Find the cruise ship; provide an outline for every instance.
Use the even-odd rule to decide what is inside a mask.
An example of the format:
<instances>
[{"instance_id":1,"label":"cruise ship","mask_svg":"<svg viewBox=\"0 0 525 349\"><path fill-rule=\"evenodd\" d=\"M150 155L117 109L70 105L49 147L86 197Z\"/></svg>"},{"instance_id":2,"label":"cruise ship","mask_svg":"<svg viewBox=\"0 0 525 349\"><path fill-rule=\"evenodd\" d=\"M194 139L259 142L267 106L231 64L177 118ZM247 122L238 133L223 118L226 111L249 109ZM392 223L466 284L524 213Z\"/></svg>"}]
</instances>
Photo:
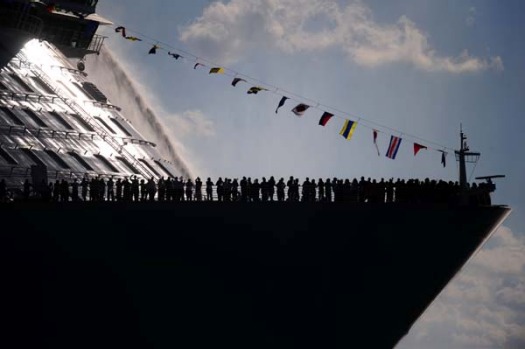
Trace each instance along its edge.
<instances>
[{"instance_id":1,"label":"cruise ship","mask_svg":"<svg viewBox=\"0 0 525 349\"><path fill-rule=\"evenodd\" d=\"M508 206L466 200L469 194L464 164L481 154L469 151L463 134L458 152L460 195L454 202L338 202L144 201L77 201L23 200L24 183L29 183L34 194L56 181L79 182L86 178L118 179L133 178L157 181L162 178L191 177L190 171L174 152L167 154L138 130L104 94L104 88L91 82L84 63L87 55L100 53L105 38L97 34L98 26L112 23L96 13L97 0L40 1L4 0L0 4L0 178L5 184L9 196L0 205L1 316L2 330L0 345L5 348L91 348L95 347L158 348L347 348L351 347L394 348L426 309L511 212ZM492 176L481 178L493 192Z\"/></svg>"}]
</instances>

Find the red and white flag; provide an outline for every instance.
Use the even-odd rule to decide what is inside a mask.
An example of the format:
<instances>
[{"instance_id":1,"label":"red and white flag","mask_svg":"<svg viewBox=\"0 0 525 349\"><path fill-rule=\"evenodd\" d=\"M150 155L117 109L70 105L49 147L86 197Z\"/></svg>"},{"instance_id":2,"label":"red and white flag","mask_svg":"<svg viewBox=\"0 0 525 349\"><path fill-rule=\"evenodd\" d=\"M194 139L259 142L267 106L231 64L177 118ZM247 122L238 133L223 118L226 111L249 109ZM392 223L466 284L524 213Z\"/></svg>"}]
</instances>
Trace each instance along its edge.
<instances>
[{"instance_id":1,"label":"red and white flag","mask_svg":"<svg viewBox=\"0 0 525 349\"><path fill-rule=\"evenodd\" d=\"M414 143L414 156L416 156L419 151L419 150L423 149L427 149L427 147L423 145L416 143Z\"/></svg>"},{"instance_id":2,"label":"red and white flag","mask_svg":"<svg viewBox=\"0 0 525 349\"><path fill-rule=\"evenodd\" d=\"M395 159L396 156L400 146L402 139L399 137L393 136L392 134L390 142L386 155L386 157L393 159Z\"/></svg>"}]
</instances>

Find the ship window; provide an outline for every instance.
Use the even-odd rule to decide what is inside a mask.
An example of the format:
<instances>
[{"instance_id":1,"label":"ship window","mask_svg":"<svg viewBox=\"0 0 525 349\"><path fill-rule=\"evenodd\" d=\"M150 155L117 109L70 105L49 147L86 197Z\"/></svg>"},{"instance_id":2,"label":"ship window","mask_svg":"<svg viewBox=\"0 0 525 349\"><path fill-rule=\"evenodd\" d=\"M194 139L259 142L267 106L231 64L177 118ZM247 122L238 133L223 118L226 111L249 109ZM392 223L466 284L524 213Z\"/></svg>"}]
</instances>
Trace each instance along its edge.
<instances>
[{"instance_id":1,"label":"ship window","mask_svg":"<svg viewBox=\"0 0 525 349\"><path fill-rule=\"evenodd\" d=\"M17 75L15 74L10 74L11 78L12 78L27 92L29 92L33 93L34 91L26 82Z\"/></svg>"},{"instance_id":2,"label":"ship window","mask_svg":"<svg viewBox=\"0 0 525 349\"><path fill-rule=\"evenodd\" d=\"M147 161L143 159L139 159L139 161L145 165L148 169L158 177L160 177L160 175Z\"/></svg>"},{"instance_id":3,"label":"ship window","mask_svg":"<svg viewBox=\"0 0 525 349\"><path fill-rule=\"evenodd\" d=\"M79 122L84 128L91 132L95 132L95 129L87 122L80 116L77 114L70 114L73 118Z\"/></svg>"},{"instance_id":4,"label":"ship window","mask_svg":"<svg viewBox=\"0 0 525 349\"><path fill-rule=\"evenodd\" d=\"M44 162L30 149L26 148L22 148L21 150L34 162L38 165L42 166L46 166Z\"/></svg>"},{"instance_id":5,"label":"ship window","mask_svg":"<svg viewBox=\"0 0 525 349\"><path fill-rule=\"evenodd\" d=\"M106 158L99 154L93 155L102 162L110 172L119 172L117 168L109 161Z\"/></svg>"},{"instance_id":6,"label":"ship window","mask_svg":"<svg viewBox=\"0 0 525 349\"><path fill-rule=\"evenodd\" d=\"M83 82L82 85L83 90L96 101L104 103L107 103L107 97L99 90L97 86L92 83L88 82Z\"/></svg>"},{"instance_id":7,"label":"ship window","mask_svg":"<svg viewBox=\"0 0 525 349\"><path fill-rule=\"evenodd\" d=\"M51 150L45 150L46 153L63 169L70 169L70 166L57 154L53 151Z\"/></svg>"},{"instance_id":8,"label":"ship window","mask_svg":"<svg viewBox=\"0 0 525 349\"><path fill-rule=\"evenodd\" d=\"M28 109L23 109L23 110L35 123L41 127L47 127L47 126L32 110Z\"/></svg>"},{"instance_id":9,"label":"ship window","mask_svg":"<svg viewBox=\"0 0 525 349\"><path fill-rule=\"evenodd\" d=\"M134 136L121 124L120 123L117 119L111 118L109 119L124 133L129 137L130 137Z\"/></svg>"},{"instance_id":10,"label":"ship window","mask_svg":"<svg viewBox=\"0 0 525 349\"><path fill-rule=\"evenodd\" d=\"M116 134L116 133L103 119L99 117L95 117L95 119L96 119L106 127L111 133Z\"/></svg>"},{"instance_id":11,"label":"ship window","mask_svg":"<svg viewBox=\"0 0 525 349\"><path fill-rule=\"evenodd\" d=\"M78 163L86 169L90 171L94 171L94 170L81 156L74 152L69 152L68 154L72 156Z\"/></svg>"},{"instance_id":12,"label":"ship window","mask_svg":"<svg viewBox=\"0 0 525 349\"><path fill-rule=\"evenodd\" d=\"M153 161L170 177L175 177L160 161L156 160Z\"/></svg>"},{"instance_id":13,"label":"ship window","mask_svg":"<svg viewBox=\"0 0 525 349\"><path fill-rule=\"evenodd\" d=\"M56 112L53 111L48 113L53 116L59 123L67 129L70 130L74 130L74 128L70 125L63 119L61 115Z\"/></svg>"},{"instance_id":14,"label":"ship window","mask_svg":"<svg viewBox=\"0 0 525 349\"><path fill-rule=\"evenodd\" d=\"M124 166L130 170L130 172L134 173L135 174L140 174L138 170L126 159L122 157L116 157L116 159L120 161Z\"/></svg>"},{"instance_id":15,"label":"ship window","mask_svg":"<svg viewBox=\"0 0 525 349\"><path fill-rule=\"evenodd\" d=\"M55 94L55 92L46 84L38 77L34 76L33 75L32 79L35 83L47 93L50 94Z\"/></svg>"},{"instance_id":16,"label":"ship window","mask_svg":"<svg viewBox=\"0 0 525 349\"><path fill-rule=\"evenodd\" d=\"M5 114L12 120L14 124L23 126L24 124L9 108L2 106L1 108L0 106L0 110Z\"/></svg>"},{"instance_id":17,"label":"ship window","mask_svg":"<svg viewBox=\"0 0 525 349\"><path fill-rule=\"evenodd\" d=\"M11 156L11 155L7 153L4 149L0 148L0 155L8 164L13 165L17 165L17 161L12 157Z\"/></svg>"}]
</instances>

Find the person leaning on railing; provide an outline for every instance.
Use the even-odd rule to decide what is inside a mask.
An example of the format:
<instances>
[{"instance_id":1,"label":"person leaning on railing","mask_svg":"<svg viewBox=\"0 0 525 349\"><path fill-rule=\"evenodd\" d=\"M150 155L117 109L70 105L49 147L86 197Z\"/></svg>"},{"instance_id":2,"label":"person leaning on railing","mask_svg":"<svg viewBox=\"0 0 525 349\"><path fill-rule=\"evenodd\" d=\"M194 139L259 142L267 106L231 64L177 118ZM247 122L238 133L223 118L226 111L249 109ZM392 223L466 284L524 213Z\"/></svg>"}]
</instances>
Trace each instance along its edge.
<instances>
[{"instance_id":1,"label":"person leaning on railing","mask_svg":"<svg viewBox=\"0 0 525 349\"><path fill-rule=\"evenodd\" d=\"M462 203L474 205L491 205L490 193L494 191L494 185L490 183L472 184L465 190L461 189L458 182L424 179L396 179L384 180L366 179L330 178L315 180L307 177L300 187L298 178L290 176L286 183L283 177L276 184L271 176L269 181L263 176L260 182L258 178L243 177L239 182L235 179L219 177L215 184L209 176L206 181L206 201L239 201L244 202L273 201L274 191L277 190L277 201L303 202L344 202L363 203L454 204ZM18 190L19 194L14 196L13 200L36 200L61 202L78 201L124 201L128 202L149 201L202 201L201 189L203 184L198 176L194 182L189 178L185 179L181 177L141 180L136 176L129 178L118 179L114 183L112 178L106 180L100 176L89 178L85 176L80 183L75 178L72 182L57 179L48 183L44 180L37 185L31 183L26 179ZM1 201L7 201L9 192L5 179L1 181ZM216 197L212 194L215 186ZM116 195L112 192L116 186Z\"/></svg>"}]
</instances>

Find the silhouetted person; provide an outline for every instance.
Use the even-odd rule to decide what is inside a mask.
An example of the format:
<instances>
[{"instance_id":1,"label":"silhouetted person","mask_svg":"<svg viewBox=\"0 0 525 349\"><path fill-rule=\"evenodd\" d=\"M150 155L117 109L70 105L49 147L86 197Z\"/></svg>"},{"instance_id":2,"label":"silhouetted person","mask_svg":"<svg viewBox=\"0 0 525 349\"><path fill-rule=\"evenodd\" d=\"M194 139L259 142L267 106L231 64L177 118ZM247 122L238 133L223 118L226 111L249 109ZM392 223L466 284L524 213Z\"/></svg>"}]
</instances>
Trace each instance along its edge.
<instances>
[{"instance_id":1,"label":"silhouetted person","mask_svg":"<svg viewBox=\"0 0 525 349\"><path fill-rule=\"evenodd\" d=\"M115 201L114 188L114 182L112 178L109 178L109 179L106 184L106 190L107 194L106 197L108 201Z\"/></svg>"},{"instance_id":2,"label":"silhouetted person","mask_svg":"<svg viewBox=\"0 0 525 349\"><path fill-rule=\"evenodd\" d=\"M223 201L231 201L231 181L229 178L225 178L222 185L223 189Z\"/></svg>"},{"instance_id":3,"label":"silhouetted person","mask_svg":"<svg viewBox=\"0 0 525 349\"><path fill-rule=\"evenodd\" d=\"M148 181L146 185L146 188L149 201L154 201L155 196L157 191L157 187L153 177L151 177Z\"/></svg>"},{"instance_id":4,"label":"silhouetted person","mask_svg":"<svg viewBox=\"0 0 525 349\"><path fill-rule=\"evenodd\" d=\"M122 197L123 183L121 179L119 178L118 178L115 184L116 190L116 200L118 201L122 201Z\"/></svg>"},{"instance_id":5,"label":"silhouetted person","mask_svg":"<svg viewBox=\"0 0 525 349\"><path fill-rule=\"evenodd\" d=\"M127 179L129 178L125 178L123 181L123 200L127 202L132 201L133 194L132 193L131 182Z\"/></svg>"},{"instance_id":6,"label":"silhouetted person","mask_svg":"<svg viewBox=\"0 0 525 349\"><path fill-rule=\"evenodd\" d=\"M98 195L98 187L95 178L91 178L91 179L89 182L89 197L90 201L94 201L97 199Z\"/></svg>"},{"instance_id":7,"label":"silhouetted person","mask_svg":"<svg viewBox=\"0 0 525 349\"><path fill-rule=\"evenodd\" d=\"M394 200L394 187L393 178L392 178L385 184L386 198L386 202L388 203L392 203Z\"/></svg>"},{"instance_id":8,"label":"silhouetted person","mask_svg":"<svg viewBox=\"0 0 525 349\"><path fill-rule=\"evenodd\" d=\"M223 201L224 195L224 190L223 185L224 183L221 177L219 177L219 178L215 184L216 186L216 192L218 201Z\"/></svg>"},{"instance_id":9,"label":"silhouetted person","mask_svg":"<svg viewBox=\"0 0 525 349\"><path fill-rule=\"evenodd\" d=\"M303 182L302 186L301 201L305 202L306 201L310 201L310 184L309 177L306 177L306 178Z\"/></svg>"},{"instance_id":10,"label":"silhouetted person","mask_svg":"<svg viewBox=\"0 0 525 349\"><path fill-rule=\"evenodd\" d=\"M277 189L277 199L280 203L281 202L285 200L285 191L286 185L283 178L280 178L276 185Z\"/></svg>"},{"instance_id":11,"label":"silhouetted person","mask_svg":"<svg viewBox=\"0 0 525 349\"><path fill-rule=\"evenodd\" d=\"M251 186L251 191L252 201L256 202L260 201L260 183L259 183L257 178L255 178L254 181Z\"/></svg>"},{"instance_id":12,"label":"silhouetted person","mask_svg":"<svg viewBox=\"0 0 525 349\"><path fill-rule=\"evenodd\" d=\"M168 177L165 182L166 192L166 199L167 201L171 201L175 200L174 187L174 181L169 177Z\"/></svg>"},{"instance_id":13,"label":"silhouetted person","mask_svg":"<svg viewBox=\"0 0 525 349\"><path fill-rule=\"evenodd\" d=\"M82 199L83 201L87 201L87 196L88 188L89 184L87 179L88 178L84 177L81 182L81 193Z\"/></svg>"},{"instance_id":14,"label":"silhouetted person","mask_svg":"<svg viewBox=\"0 0 525 349\"><path fill-rule=\"evenodd\" d=\"M158 182L157 184L158 190L158 201L164 201L166 197L166 182L164 179L164 177L161 177Z\"/></svg>"},{"instance_id":15,"label":"silhouetted person","mask_svg":"<svg viewBox=\"0 0 525 349\"><path fill-rule=\"evenodd\" d=\"M213 199L213 182L212 182L210 177L208 177L206 181L206 200L208 201L212 201Z\"/></svg>"},{"instance_id":16,"label":"silhouetted person","mask_svg":"<svg viewBox=\"0 0 525 349\"><path fill-rule=\"evenodd\" d=\"M261 182L260 185L261 192L262 196L262 201L265 202L269 200L269 191L268 182L267 182L265 177L263 177Z\"/></svg>"},{"instance_id":17,"label":"silhouetted person","mask_svg":"<svg viewBox=\"0 0 525 349\"><path fill-rule=\"evenodd\" d=\"M309 187L309 199L311 202L315 202L316 200L316 191L317 185L315 181L315 179L311 179Z\"/></svg>"},{"instance_id":18,"label":"silhouetted person","mask_svg":"<svg viewBox=\"0 0 525 349\"><path fill-rule=\"evenodd\" d=\"M193 199L193 190L194 184L191 179L188 178L187 182L186 183L185 190L186 188L186 198L188 201L192 201Z\"/></svg>"},{"instance_id":19,"label":"silhouetted person","mask_svg":"<svg viewBox=\"0 0 525 349\"><path fill-rule=\"evenodd\" d=\"M275 189L276 182L274 176L271 176L269 180L268 181L268 191L269 199L270 201L274 201L274 197Z\"/></svg>"},{"instance_id":20,"label":"silhouetted person","mask_svg":"<svg viewBox=\"0 0 525 349\"><path fill-rule=\"evenodd\" d=\"M139 181L136 175L134 177L131 182L131 193L133 201L138 202L139 200L140 188Z\"/></svg>"},{"instance_id":21,"label":"silhouetted person","mask_svg":"<svg viewBox=\"0 0 525 349\"><path fill-rule=\"evenodd\" d=\"M366 199L366 182L364 177L362 176L359 181L358 186L358 200L360 203L364 203Z\"/></svg>"},{"instance_id":22,"label":"silhouetted person","mask_svg":"<svg viewBox=\"0 0 525 349\"><path fill-rule=\"evenodd\" d=\"M67 181L63 179L62 180L60 184L60 190L59 188L60 194L60 200L61 202L65 202L69 201L69 195L70 197L69 189L69 185Z\"/></svg>"},{"instance_id":23,"label":"silhouetted person","mask_svg":"<svg viewBox=\"0 0 525 349\"><path fill-rule=\"evenodd\" d=\"M97 201L103 201L105 200L106 190L106 184L105 179L99 176L96 181L97 191Z\"/></svg>"},{"instance_id":24,"label":"silhouetted person","mask_svg":"<svg viewBox=\"0 0 525 349\"><path fill-rule=\"evenodd\" d=\"M346 202L350 202L351 200L352 190L352 186L350 181L347 177L343 182L341 194L342 194L340 200Z\"/></svg>"},{"instance_id":25,"label":"silhouetted person","mask_svg":"<svg viewBox=\"0 0 525 349\"><path fill-rule=\"evenodd\" d=\"M72 201L76 202L79 201L79 184L77 179L75 178L72 183L71 186L72 189L71 194Z\"/></svg>"},{"instance_id":26,"label":"silhouetted person","mask_svg":"<svg viewBox=\"0 0 525 349\"><path fill-rule=\"evenodd\" d=\"M325 200L325 184L321 177L320 179L319 177L317 184L318 188L318 200L322 202L326 201Z\"/></svg>"},{"instance_id":27,"label":"silhouetted person","mask_svg":"<svg viewBox=\"0 0 525 349\"><path fill-rule=\"evenodd\" d=\"M325 188L325 195L327 203L332 201L332 186L331 179L329 178L327 178L324 184Z\"/></svg>"},{"instance_id":28,"label":"silhouetted person","mask_svg":"<svg viewBox=\"0 0 525 349\"><path fill-rule=\"evenodd\" d=\"M294 192L293 194L294 188L294 180L293 176L290 176L289 179L286 184L288 189L288 191L287 195L288 201L294 201Z\"/></svg>"},{"instance_id":29,"label":"silhouetted person","mask_svg":"<svg viewBox=\"0 0 525 349\"><path fill-rule=\"evenodd\" d=\"M299 201L299 179L297 178L295 179L294 180L292 186L292 191L293 201Z\"/></svg>"},{"instance_id":30,"label":"silhouetted person","mask_svg":"<svg viewBox=\"0 0 525 349\"><path fill-rule=\"evenodd\" d=\"M241 197L241 201L246 202L248 201L249 194L248 189L248 182L246 178L247 177L243 177L240 182Z\"/></svg>"},{"instance_id":31,"label":"silhouetted person","mask_svg":"<svg viewBox=\"0 0 525 349\"><path fill-rule=\"evenodd\" d=\"M58 179L57 179L54 184L53 187L53 200L54 202L58 202L60 197L60 183Z\"/></svg>"},{"instance_id":32,"label":"silhouetted person","mask_svg":"<svg viewBox=\"0 0 525 349\"><path fill-rule=\"evenodd\" d=\"M146 183L144 179L141 179L140 182L140 201L146 201L147 197L147 192Z\"/></svg>"},{"instance_id":33,"label":"silhouetted person","mask_svg":"<svg viewBox=\"0 0 525 349\"><path fill-rule=\"evenodd\" d=\"M232 201L238 201L239 199L239 182L237 182L237 178L235 178L232 182L231 188L232 194Z\"/></svg>"},{"instance_id":34,"label":"silhouetted person","mask_svg":"<svg viewBox=\"0 0 525 349\"><path fill-rule=\"evenodd\" d=\"M198 201L202 201L202 184L203 184L200 178L201 177L197 177L195 181L195 200Z\"/></svg>"}]
</instances>

